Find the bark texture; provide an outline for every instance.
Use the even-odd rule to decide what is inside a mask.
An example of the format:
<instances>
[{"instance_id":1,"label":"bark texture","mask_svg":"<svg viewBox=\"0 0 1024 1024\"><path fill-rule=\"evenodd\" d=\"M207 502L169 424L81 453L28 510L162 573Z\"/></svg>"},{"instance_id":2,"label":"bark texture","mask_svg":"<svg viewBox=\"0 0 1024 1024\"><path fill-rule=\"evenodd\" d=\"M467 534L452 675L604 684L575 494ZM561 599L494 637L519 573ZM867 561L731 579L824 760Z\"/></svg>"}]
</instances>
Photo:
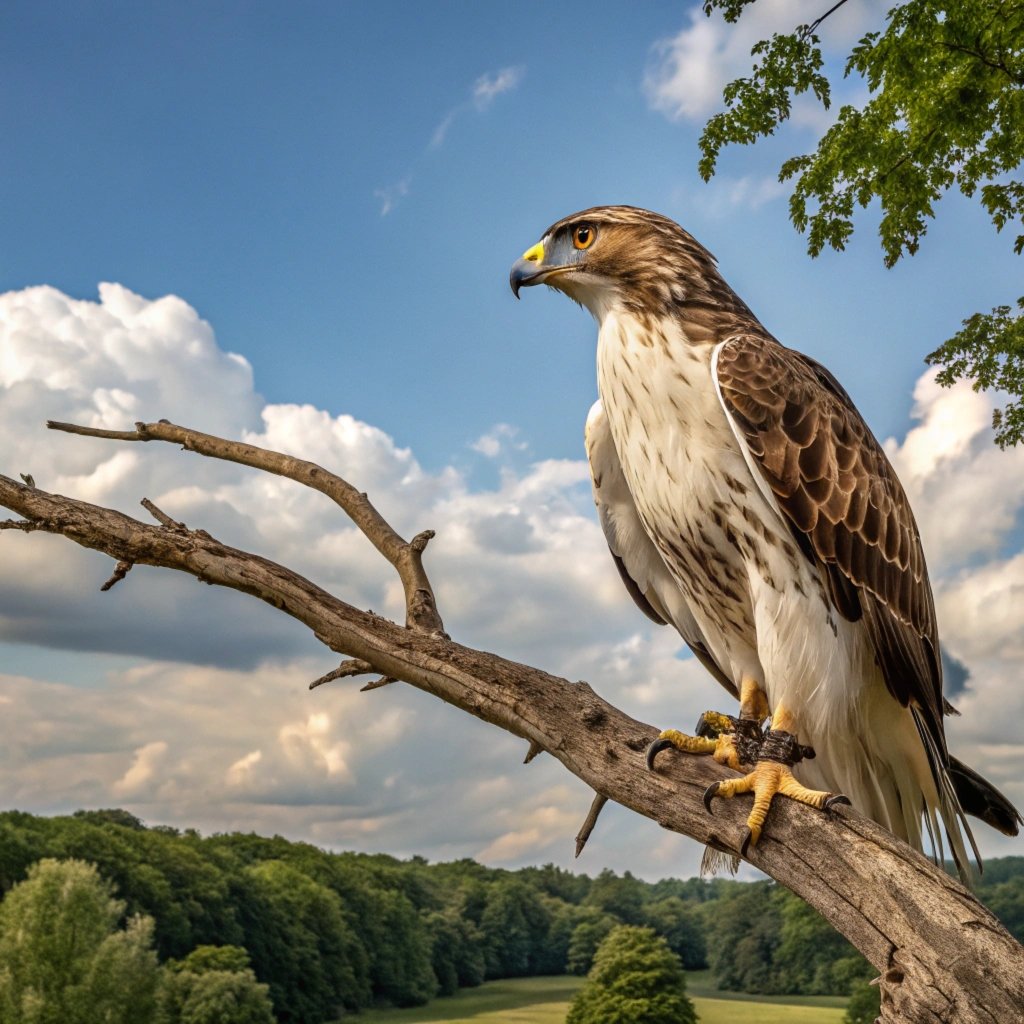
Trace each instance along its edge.
<instances>
[{"instance_id":1,"label":"bark texture","mask_svg":"<svg viewBox=\"0 0 1024 1024\"><path fill-rule=\"evenodd\" d=\"M404 626L345 603L285 566L224 544L201 529L189 529L144 500L155 526L116 511L41 491L32 484L0 476L0 503L22 518L0 523L0 528L54 533L110 555L118 564L108 584L113 587L137 562L179 570L200 580L251 594L304 623L324 645L348 659L313 684L371 673L381 676L363 689L401 680L528 741L527 761L546 751L594 790L595 798L576 842L581 849L607 799L615 801L673 831L728 852L738 852L745 830L747 800L717 801L711 816L700 801L707 786L734 774L708 757L663 754L656 774L644 770L644 750L658 733L653 726L634 720L598 696L590 686L455 643L445 633L421 557L432 532L405 542L383 519L364 494L320 465L161 422L136 425L136 431L113 432L52 423L53 429L129 442L168 441L208 457L229 460L291 478L333 498L399 573L406 595L407 619ZM883 1024L1013 1024L1024 1021L1024 949L964 887L882 828L845 807L829 815L781 798L774 803L764 835L746 859L812 904L880 970Z\"/></svg>"}]
</instances>

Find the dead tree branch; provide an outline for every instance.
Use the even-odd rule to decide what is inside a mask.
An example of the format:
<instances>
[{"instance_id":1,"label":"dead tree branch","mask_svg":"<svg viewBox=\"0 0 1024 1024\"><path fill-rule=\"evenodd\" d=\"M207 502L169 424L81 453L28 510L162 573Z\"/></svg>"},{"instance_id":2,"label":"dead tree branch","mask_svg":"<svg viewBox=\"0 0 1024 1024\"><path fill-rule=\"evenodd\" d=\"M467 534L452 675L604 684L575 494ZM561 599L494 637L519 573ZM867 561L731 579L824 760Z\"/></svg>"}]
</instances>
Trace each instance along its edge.
<instances>
[{"instance_id":1,"label":"dead tree branch","mask_svg":"<svg viewBox=\"0 0 1024 1024\"><path fill-rule=\"evenodd\" d=\"M344 661L335 669L321 676L310 683L308 688L311 690L332 681L344 678L374 673L375 669L370 663L362 660L355 659Z\"/></svg>"},{"instance_id":2,"label":"dead tree branch","mask_svg":"<svg viewBox=\"0 0 1024 1024\"><path fill-rule=\"evenodd\" d=\"M676 755L655 775L644 770L643 752L657 732L601 699L585 682L572 683L537 669L455 643L444 634L421 559L427 533L406 544L356 488L313 463L165 423L137 424L135 432L100 431L54 423L55 429L124 441L165 440L199 453L295 479L332 497L400 573L407 600L406 627L347 604L288 568L171 521L154 526L107 508L48 493L0 475L0 504L23 518L16 529L52 532L125 563L161 566L257 597L305 624L329 649L356 660L330 674L333 678L372 671L406 682L529 742L531 755L543 749L598 794L580 834L582 839L607 799L617 802L669 829L720 849L739 851L747 808L743 800L718 803L711 817L700 801L707 786L732 774L709 758ZM1002 1024L1019 1019L1024 1000L1024 950L962 886L882 828L847 808L831 817L789 800L774 804L768 829L746 859L815 906L882 974L883 1024Z\"/></svg>"},{"instance_id":3,"label":"dead tree branch","mask_svg":"<svg viewBox=\"0 0 1024 1024\"><path fill-rule=\"evenodd\" d=\"M407 627L432 633L444 633L443 623L437 609L433 591L423 567L422 556L428 542L434 536L433 531L425 531L417 535L411 543L406 542L377 511L366 495L341 478L314 463L249 444L231 441L172 424L164 420L154 423L136 423L136 431L110 431L54 421L47 424L50 429L86 436L124 441L161 441L180 444L184 449L209 457L237 463L288 478L325 494L337 504L397 571L404 588L407 610Z\"/></svg>"}]
</instances>

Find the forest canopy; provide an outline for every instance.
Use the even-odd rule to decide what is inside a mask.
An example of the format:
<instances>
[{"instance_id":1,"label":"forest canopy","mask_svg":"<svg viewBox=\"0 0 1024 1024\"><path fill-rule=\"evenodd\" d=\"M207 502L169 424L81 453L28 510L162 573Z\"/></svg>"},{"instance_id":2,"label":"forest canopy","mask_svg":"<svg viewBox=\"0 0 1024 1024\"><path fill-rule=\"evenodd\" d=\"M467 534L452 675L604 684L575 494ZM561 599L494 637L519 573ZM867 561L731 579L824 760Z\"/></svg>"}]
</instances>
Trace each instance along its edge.
<instances>
[{"instance_id":1,"label":"forest canopy","mask_svg":"<svg viewBox=\"0 0 1024 1024\"><path fill-rule=\"evenodd\" d=\"M103 810L49 818L18 812L0 813L0 891L7 894L42 862L77 862L79 873L94 878L107 925L151 934L156 958L180 977L159 989L163 1005L185 1006L244 990L257 1015L267 992L277 1021L316 1024L377 1004L410 1006L495 978L589 972L602 941L622 924L651 930L689 971L710 968L720 988L762 994L848 994L875 973L865 960L805 902L775 883L669 878L652 883L606 870L592 878L550 865L510 870L486 867L470 859L432 864L417 856L405 861L383 854L330 853L304 843L240 833L208 836L161 826L149 828L125 810ZM1024 937L1024 858L1005 858L988 863L978 894L1018 938Z\"/></svg>"}]
</instances>

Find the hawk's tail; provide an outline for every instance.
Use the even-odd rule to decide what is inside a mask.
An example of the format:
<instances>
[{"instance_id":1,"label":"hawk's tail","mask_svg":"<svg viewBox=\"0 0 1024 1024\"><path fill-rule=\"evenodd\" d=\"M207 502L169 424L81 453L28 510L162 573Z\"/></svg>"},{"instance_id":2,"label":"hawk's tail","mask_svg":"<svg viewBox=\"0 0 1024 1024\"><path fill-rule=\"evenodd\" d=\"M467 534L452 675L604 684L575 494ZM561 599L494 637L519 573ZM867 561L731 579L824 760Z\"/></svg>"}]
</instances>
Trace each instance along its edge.
<instances>
[{"instance_id":1,"label":"hawk's tail","mask_svg":"<svg viewBox=\"0 0 1024 1024\"><path fill-rule=\"evenodd\" d=\"M1005 834L1015 836L1024 820L1006 797L980 775L959 761L941 752L916 707L913 716L926 751L938 792L938 812L950 843L951 852L960 877L965 885L973 887L963 840L965 835L970 844L980 873L982 869L982 860L966 815L970 814L979 818ZM942 845L934 808L926 807L925 819L937 861L943 860Z\"/></svg>"},{"instance_id":2,"label":"hawk's tail","mask_svg":"<svg viewBox=\"0 0 1024 1024\"><path fill-rule=\"evenodd\" d=\"M960 804L964 812L980 819L1005 835L1016 836L1024 819L1007 798L982 776L958 760L951 757L948 772Z\"/></svg>"}]
</instances>

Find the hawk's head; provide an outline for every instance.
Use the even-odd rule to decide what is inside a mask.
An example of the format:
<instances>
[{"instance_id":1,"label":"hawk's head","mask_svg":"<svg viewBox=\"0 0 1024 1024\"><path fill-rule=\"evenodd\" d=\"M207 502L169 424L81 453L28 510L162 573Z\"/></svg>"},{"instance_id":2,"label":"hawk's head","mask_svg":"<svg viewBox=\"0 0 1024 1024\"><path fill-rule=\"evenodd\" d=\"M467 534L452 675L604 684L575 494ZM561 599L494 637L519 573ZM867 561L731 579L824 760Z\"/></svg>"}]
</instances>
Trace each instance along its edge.
<instances>
[{"instance_id":1,"label":"hawk's head","mask_svg":"<svg viewBox=\"0 0 1024 1024\"><path fill-rule=\"evenodd\" d=\"M673 316L698 307L749 315L749 311L719 275L713 256L674 221L655 213L629 206L607 206L588 209L558 221L511 267L510 284L517 298L522 287L547 283L588 308L599 322L612 310L623 309L648 316Z\"/></svg>"}]
</instances>

